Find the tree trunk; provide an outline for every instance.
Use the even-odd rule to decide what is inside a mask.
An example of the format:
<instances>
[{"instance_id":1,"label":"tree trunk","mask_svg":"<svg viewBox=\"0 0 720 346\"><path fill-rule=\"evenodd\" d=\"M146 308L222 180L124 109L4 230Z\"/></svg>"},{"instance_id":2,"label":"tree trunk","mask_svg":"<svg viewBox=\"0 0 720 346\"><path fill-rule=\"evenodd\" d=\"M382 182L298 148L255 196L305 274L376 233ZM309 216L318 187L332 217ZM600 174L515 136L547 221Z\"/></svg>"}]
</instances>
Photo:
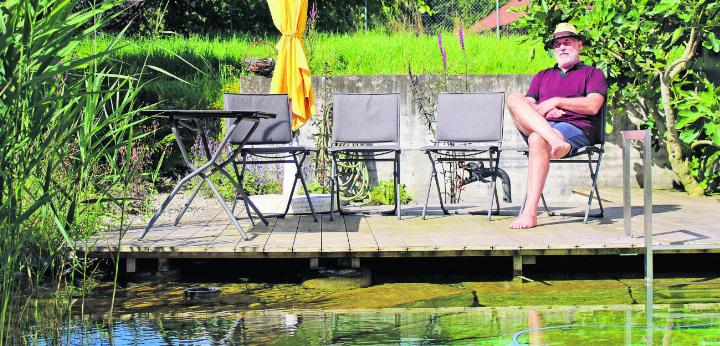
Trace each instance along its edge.
<instances>
[{"instance_id":1,"label":"tree trunk","mask_svg":"<svg viewBox=\"0 0 720 346\"><path fill-rule=\"evenodd\" d=\"M668 154L668 159L671 165L672 170L689 195L694 196L700 196L704 195L704 190L694 178L691 174L688 159L684 157L682 147L680 141L678 132L675 126L676 121L674 111L670 103L671 102L670 79L663 77L661 79L661 93L667 133L667 138L665 138L665 142Z\"/></svg>"}]
</instances>

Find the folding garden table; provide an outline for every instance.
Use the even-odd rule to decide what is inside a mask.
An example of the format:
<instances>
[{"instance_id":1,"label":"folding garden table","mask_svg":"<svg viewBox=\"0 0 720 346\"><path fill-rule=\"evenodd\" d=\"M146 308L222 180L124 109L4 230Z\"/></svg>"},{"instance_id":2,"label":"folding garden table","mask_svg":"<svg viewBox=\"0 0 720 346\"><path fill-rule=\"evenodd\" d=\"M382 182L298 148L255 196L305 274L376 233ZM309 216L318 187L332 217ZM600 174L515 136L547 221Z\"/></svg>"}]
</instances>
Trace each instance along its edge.
<instances>
[{"instance_id":1,"label":"folding garden table","mask_svg":"<svg viewBox=\"0 0 720 346\"><path fill-rule=\"evenodd\" d=\"M179 181L150 220L140 238L145 236L181 188L193 178L199 176L203 179L194 190L175 221L176 226L179 222L182 216L195 197L203 183L207 183L210 187L218 202L227 214L231 222L245 240L249 239L243 229L215 186L209 178L212 174L219 173L225 176L241 194L247 203L266 225L268 222L250 199L246 197L242 186L226 171L225 167L233 162L240 151L235 151L228 157L221 157L235 131L243 135L243 140L233 145L242 147L252 135L262 119L274 118L276 114L258 111L206 110L152 110L143 112L144 115L166 117L170 120L173 133L186 165L193 171ZM198 168L192 161L183 143L181 134L178 128L179 124L198 133L204 149L204 153L208 161ZM207 125L209 120L224 118L236 119L228 127L223 138L212 153L207 136L208 129Z\"/></svg>"}]
</instances>

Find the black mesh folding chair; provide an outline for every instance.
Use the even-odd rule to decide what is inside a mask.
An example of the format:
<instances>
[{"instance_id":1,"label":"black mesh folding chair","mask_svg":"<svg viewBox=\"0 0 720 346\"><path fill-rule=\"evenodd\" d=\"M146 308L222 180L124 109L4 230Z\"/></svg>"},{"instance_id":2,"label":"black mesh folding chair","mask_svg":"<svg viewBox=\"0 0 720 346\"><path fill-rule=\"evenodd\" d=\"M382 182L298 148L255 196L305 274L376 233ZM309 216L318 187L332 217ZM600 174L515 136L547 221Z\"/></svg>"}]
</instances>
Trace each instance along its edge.
<instances>
[{"instance_id":1,"label":"black mesh folding chair","mask_svg":"<svg viewBox=\"0 0 720 346\"><path fill-rule=\"evenodd\" d=\"M242 186L247 164L271 164L294 163L297 169L286 207L283 213L274 215L266 215L282 218L287 215L298 180L300 181L305 192L314 221L318 221L307 187L306 181L302 169L302 164L309 154L318 150L293 143L293 136L291 128L291 113L287 94L237 94L225 93L223 97L225 110L258 110L277 114L276 118L262 121L244 146L239 149L239 159L233 162L234 169L240 186ZM230 143L234 144L243 139L244 128L235 131ZM239 196L245 197L244 189L237 189L232 208L234 210ZM254 223L251 211L246 202L245 207L252 223ZM266 224L267 223L262 214L254 206L250 205ZM241 169L237 170L240 164Z\"/></svg>"},{"instance_id":2,"label":"black mesh folding chair","mask_svg":"<svg viewBox=\"0 0 720 346\"><path fill-rule=\"evenodd\" d=\"M401 214L400 191L400 158L399 129L399 94L333 94L333 116L332 143L328 149L333 161L333 178L331 182L331 198L337 203L338 213L343 214L340 203L339 191L338 162L377 161L392 161L395 199L394 211L399 219ZM333 219L333 209L331 205L330 219Z\"/></svg>"},{"instance_id":3,"label":"black mesh folding chair","mask_svg":"<svg viewBox=\"0 0 720 346\"><path fill-rule=\"evenodd\" d=\"M561 159L551 159L550 163L580 163L588 165L590 177L590 191L587 206L584 215L583 223L587 223L588 217L601 218L604 216L604 210L597 183L601 160L604 153L606 118L607 108L605 103L600 112L600 122L595 125L596 130L595 137L597 141L591 145L581 148ZM562 214L551 211L548 207L543 193L541 198L544 208L549 216L562 215L568 215L572 216L572 214ZM599 213L590 214L594 194L596 197L600 209ZM527 190L519 212L522 213L527 199ZM529 153L529 148L525 147L518 150L527 156ZM578 158L582 156L586 156L586 158Z\"/></svg>"},{"instance_id":4,"label":"black mesh folding chair","mask_svg":"<svg viewBox=\"0 0 720 346\"><path fill-rule=\"evenodd\" d=\"M504 102L504 92L495 93L440 93L438 101L436 131L436 136L434 145L422 147L431 162L431 169L422 216L425 220L432 182L436 183L441 208L444 214L450 214L443 204L443 200L437 173L436 164L446 162L488 162L491 175L491 194L489 198L488 217L490 221L494 202L497 202L497 213L499 213L499 201L496 184L503 132Z\"/></svg>"}]
</instances>

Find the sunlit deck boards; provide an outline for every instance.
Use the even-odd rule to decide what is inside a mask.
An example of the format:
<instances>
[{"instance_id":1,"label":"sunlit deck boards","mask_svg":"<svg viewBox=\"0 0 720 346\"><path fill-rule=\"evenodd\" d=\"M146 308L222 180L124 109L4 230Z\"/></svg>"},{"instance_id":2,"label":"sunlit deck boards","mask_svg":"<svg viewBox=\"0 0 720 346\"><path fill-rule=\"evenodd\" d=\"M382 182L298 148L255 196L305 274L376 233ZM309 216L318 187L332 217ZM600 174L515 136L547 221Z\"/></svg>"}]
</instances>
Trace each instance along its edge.
<instances>
[{"instance_id":1,"label":"sunlit deck boards","mask_svg":"<svg viewBox=\"0 0 720 346\"><path fill-rule=\"evenodd\" d=\"M292 215L283 219L271 218L268 226L260 224L252 226L246 217L240 222L252 239L244 241L219 208L207 209L176 226L169 224L159 224L142 240L137 239L143 226L132 227L118 243L118 232L108 232L99 234L86 243L77 244L78 248L93 253L121 252L123 256L133 257L244 258L394 257L475 256L628 254L642 252L643 237L629 238L623 236L622 205L620 190L603 191L606 207L606 216L602 219L590 219L589 224L582 224L582 218L542 215L539 220L541 226L530 230L511 230L509 226L518 210L517 206L504 207L502 214L488 221L486 217L464 214L468 209L462 209L460 214L447 216L434 212L425 220L420 219L420 207L406 207L402 221L390 216L370 215L347 215L331 221L325 213L317 223L308 215ZM653 233L656 252L679 253L720 252L720 197L690 198L680 192L656 191L654 195ZM633 207L633 231L637 235L642 234L642 206ZM581 211L581 205L575 205L571 208L555 208L563 211ZM634 202L641 203L641 191L634 191Z\"/></svg>"}]
</instances>

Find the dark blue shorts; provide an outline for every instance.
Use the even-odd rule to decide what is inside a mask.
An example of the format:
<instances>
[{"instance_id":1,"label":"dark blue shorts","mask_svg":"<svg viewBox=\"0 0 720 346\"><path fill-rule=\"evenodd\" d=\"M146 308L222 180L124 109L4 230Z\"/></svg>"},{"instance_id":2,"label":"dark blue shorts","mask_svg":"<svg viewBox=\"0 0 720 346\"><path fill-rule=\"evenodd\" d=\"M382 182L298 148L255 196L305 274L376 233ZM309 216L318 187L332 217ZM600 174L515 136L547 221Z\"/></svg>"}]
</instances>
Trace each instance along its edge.
<instances>
[{"instance_id":1,"label":"dark blue shorts","mask_svg":"<svg viewBox=\"0 0 720 346\"><path fill-rule=\"evenodd\" d=\"M549 125L553 128L559 131L563 136L566 142L570 144L572 148L568 155L571 155L578 151L581 148L592 145L590 140L581 129L569 123L565 122L556 122L548 121ZM521 132L526 143L528 138L523 134Z\"/></svg>"}]
</instances>

